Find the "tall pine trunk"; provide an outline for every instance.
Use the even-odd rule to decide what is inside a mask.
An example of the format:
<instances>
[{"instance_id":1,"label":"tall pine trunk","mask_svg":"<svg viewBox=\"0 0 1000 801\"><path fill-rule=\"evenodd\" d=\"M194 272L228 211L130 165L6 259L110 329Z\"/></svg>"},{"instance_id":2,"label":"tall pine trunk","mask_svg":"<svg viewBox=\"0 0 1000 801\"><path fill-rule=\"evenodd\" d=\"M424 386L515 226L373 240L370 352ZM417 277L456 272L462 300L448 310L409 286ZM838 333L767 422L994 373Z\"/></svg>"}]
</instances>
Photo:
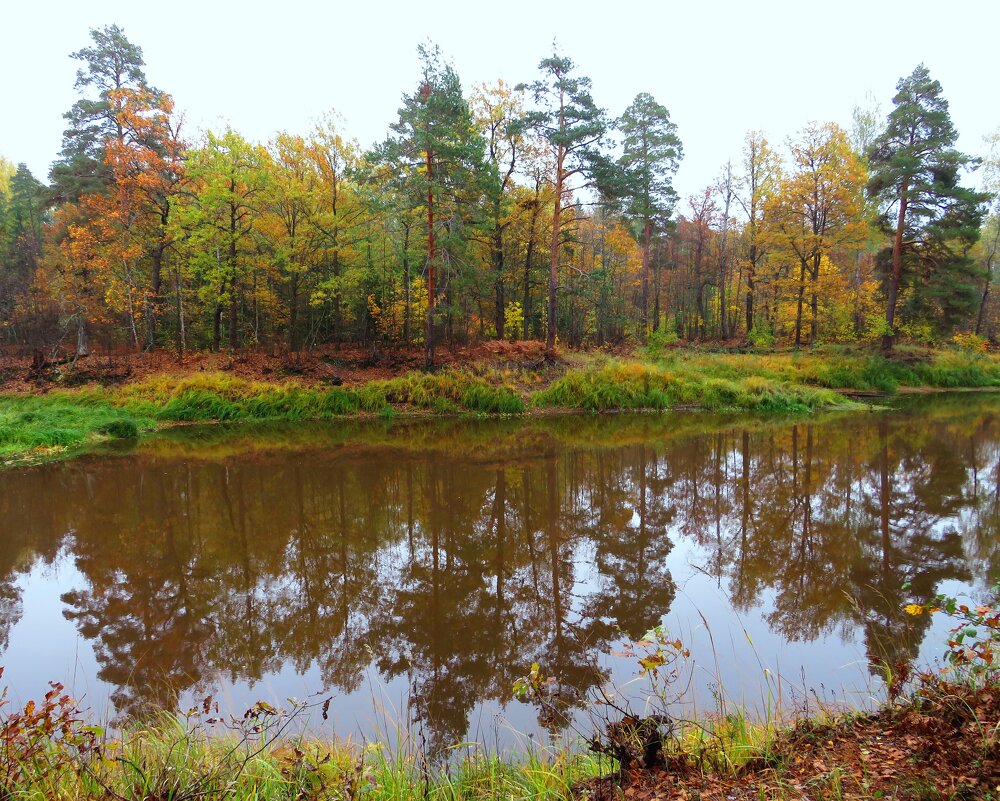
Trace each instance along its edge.
<instances>
[{"instance_id":1,"label":"tall pine trunk","mask_svg":"<svg viewBox=\"0 0 1000 801\"><path fill-rule=\"evenodd\" d=\"M556 297L558 277L558 269L560 234L562 196L563 192L563 167L564 151L559 147L556 171L555 200L553 212L553 224L551 244L549 279L548 286L548 313L546 343L547 350L554 350L556 337Z\"/></svg>"},{"instance_id":2,"label":"tall pine trunk","mask_svg":"<svg viewBox=\"0 0 1000 801\"><path fill-rule=\"evenodd\" d=\"M884 353L888 353L892 350L895 338L894 330L896 309L899 285L901 279L903 240L907 202L908 182L904 180L900 188L899 209L892 253L892 272L889 283L887 294L886 324L888 330L883 336L881 347Z\"/></svg>"},{"instance_id":3,"label":"tall pine trunk","mask_svg":"<svg viewBox=\"0 0 1000 801\"><path fill-rule=\"evenodd\" d=\"M425 368L433 367L434 353L434 318L435 296L435 243L433 193L432 179L433 175L433 153L429 148L426 152L426 166L428 186L427 193L427 226L428 248L428 295L427 314L425 328Z\"/></svg>"},{"instance_id":4,"label":"tall pine trunk","mask_svg":"<svg viewBox=\"0 0 1000 801\"><path fill-rule=\"evenodd\" d=\"M650 262L650 246L652 230L652 221L647 217L644 222L643 237L641 293L640 324L639 341L644 344L647 340L647 333L649 329L649 284Z\"/></svg>"}]
</instances>

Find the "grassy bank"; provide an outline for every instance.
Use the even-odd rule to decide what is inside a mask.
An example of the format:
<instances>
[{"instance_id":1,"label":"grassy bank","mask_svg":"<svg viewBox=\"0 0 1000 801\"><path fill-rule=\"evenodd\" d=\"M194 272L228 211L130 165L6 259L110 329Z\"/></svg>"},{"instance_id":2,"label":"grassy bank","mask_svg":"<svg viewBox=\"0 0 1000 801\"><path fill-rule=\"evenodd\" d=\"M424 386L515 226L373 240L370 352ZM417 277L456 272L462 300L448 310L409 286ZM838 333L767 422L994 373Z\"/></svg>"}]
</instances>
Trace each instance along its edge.
<instances>
[{"instance_id":1,"label":"grassy bank","mask_svg":"<svg viewBox=\"0 0 1000 801\"><path fill-rule=\"evenodd\" d=\"M659 719L655 742L644 720L624 718L597 728L587 750L585 742L497 756L470 742L457 745L446 762L425 758L408 738L398 744L326 741L287 734L286 718L264 703L222 726L204 715L182 718L162 716L157 724L134 726L115 738L84 722L70 700L58 695L0 717L0 796L12 799L147 801L151 799L222 801L315 801L340 799L466 801L497 799L587 799L605 801L624 798L829 799L867 801L883 798L918 801L1000 799L1000 687L996 683L950 682L928 678L913 695L872 713L826 714L821 711L793 722L755 721L738 709L695 721Z\"/></svg>"},{"instance_id":2,"label":"grassy bank","mask_svg":"<svg viewBox=\"0 0 1000 801\"><path fill-rule=\"evenodd\" d=\"M904 387L942 389L967 388L1000 388L1000 358L958 351L900 352L900 358L888 360L879 355L836 351L758 355L676 350L627 358L613 358L600 354L567 354L565 360L541 368L511 367L474 363L433 372L409 371L390 378L365 381L351 386L332 386L293 377L277 381L253 381L218 372L158 375L122 385L0 396L0 462L11 464L29 458L64 455L97 442L113 439L133 439L173 423L278 420L320 420L352 416L396 416L400 414L433 414L516 415L567 410L665 410L682 408L759 413L804 413L827 409L859 407L844 393L863 392L895 393Z\"/></svg>"},{"instance_id":3,"label":"grassy bank","mask_svg":"<svg viewBox=\"0 0 1000 801\"><path fill-rule=\"evenodd\" d=\"M6 798L45 801L153 801L191 801L309 801L433 799L443 801L466 799L565 799L572 797L573 788L610 770L610 760L564 749L538 748L533 754L507 758L474 754L444 768L430 766L426 760L406 748L394 751L380 744L358 744L283 737L270 740L259 735L217 735L189 727L183 720L166 720L157 725L134 728L120 739L100 739L81 748L50 739L43 751L14 766L4 765L0 756L0 771L8 767L7 782L0 773L0 790Z\"/></svg>"}]
</instances>

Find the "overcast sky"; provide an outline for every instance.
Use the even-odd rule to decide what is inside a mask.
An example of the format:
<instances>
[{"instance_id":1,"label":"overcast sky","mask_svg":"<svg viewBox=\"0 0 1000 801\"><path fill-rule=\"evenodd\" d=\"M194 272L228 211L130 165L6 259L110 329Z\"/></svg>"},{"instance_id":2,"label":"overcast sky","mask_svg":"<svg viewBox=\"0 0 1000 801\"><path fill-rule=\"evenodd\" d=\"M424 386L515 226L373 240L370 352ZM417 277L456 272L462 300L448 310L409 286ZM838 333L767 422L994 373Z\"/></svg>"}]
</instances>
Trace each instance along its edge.
<instances>
[{"instance_id":1,"label":"overcast sky","mask_svg":"<svg viewBox=\"0 0 1000 801\"><path fill-rule=\"evenodd\" d=\"M117 22L143 50L149 82L173 96L190 132L230 124L248 138L265 141L278 129L304 133L321 114L334 109L345 118L347 131L365 146L383 138L405 92L412 90L418 79L417 43L429 38L453 61L466 89L476 82L504 79L512 83L535 79L539 60L550 53L553 39L592 81L596 101L617 116L639 91L649 92L672 112L686 153L675 183L683 197L710 183L728 158L739 161L745 131L762 128L777 145L808 121L835 121L849 129L852 109L871 92L887 113L897 80L922 61L942 84L965 152L983 153L982 136L1000 127L995 46L1000 16L999 0L928 2L921 0L843 0L839 2L743 0L552 2L529 0L391 2L327 0L120 2L35 0L4 5L0 18L0 156L27 165L43 179L60 147L64 111L74 102L75 63L67 54L89 44L89 28Z\"/></svg>"}]
</instances>

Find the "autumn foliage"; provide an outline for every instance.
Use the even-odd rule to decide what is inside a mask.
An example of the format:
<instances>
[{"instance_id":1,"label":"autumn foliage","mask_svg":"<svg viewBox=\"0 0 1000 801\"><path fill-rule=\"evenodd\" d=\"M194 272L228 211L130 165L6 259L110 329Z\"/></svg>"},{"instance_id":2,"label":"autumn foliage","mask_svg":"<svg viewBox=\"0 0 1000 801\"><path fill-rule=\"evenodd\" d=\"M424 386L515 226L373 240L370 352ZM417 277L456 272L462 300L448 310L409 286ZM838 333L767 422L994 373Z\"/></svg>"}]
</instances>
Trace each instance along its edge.
<instances>
[{"instance_id":1,"label":"autumn foliage","mask_svg":"<svg viewBox=\"0 0 1000 801\"><path fill-rule=\"evenodd\" d=\"M921 185L919 199L909 177L906 253L894 255L893 209L901 202L892 147L899 127L924 110L894 111L887 134L878 120L849 132L832 122L808 122L782 146L756 131L747 134L744 152L695 196L679 200L671 182L683 156L679 127L657 100L642 92L617 121L595 105L588 80L559 52L540 62L540 79L525 85L479 84L466 96L457 74L435 46L420 46L421 70L384 142L365 150L333 115L305 133L279 132L267 143L251 142L234 129L186 135L171 96L146 84L140 49L113 26L91 32L95 45L72 55L89 67L76 81L81 98L66 115L70 124L48 188L0 159L0 331L6 345L85 356L92 347L187 351L265 346L294 352L325 343L355 343L369 348L424 347L429 364L435 340L453 346L488 339L541 339L574 347L670 340L723 341L756 349L827 342L949 342L954 333L992 340L996 316L989 288L994 252L976 242L987 196L958 186L962 155L948 150L941 159L949 175ZM947 214L939 220L913 208L930 209L941 187L951 192ZM938 96L932 113L948 134L947 104ZM941 87L917 70L928 91Z\"/></svg>"}]
</instances>

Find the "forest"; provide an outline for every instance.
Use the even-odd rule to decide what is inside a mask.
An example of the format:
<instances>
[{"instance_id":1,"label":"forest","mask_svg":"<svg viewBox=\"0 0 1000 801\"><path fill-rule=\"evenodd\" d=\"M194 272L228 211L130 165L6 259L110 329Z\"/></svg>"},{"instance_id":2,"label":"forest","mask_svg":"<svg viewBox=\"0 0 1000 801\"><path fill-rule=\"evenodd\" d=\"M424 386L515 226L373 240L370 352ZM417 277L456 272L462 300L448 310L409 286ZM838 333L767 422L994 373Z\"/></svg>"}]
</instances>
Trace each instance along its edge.
<instances>
[{"instance_id":1,"label":"forest","mask_svg":"<svg viewBox=\"0 0 1000 801\"><path fill-rule=\"evenodd\" d=\"M75 358L97 351L216 351L261 347L286 354L338 342L379 350L411 347L431 366L435 347L495 340L544 339L547 347L603 347L638 343L717 342L763 349L831 343L870 343L887 353L897 341L985 350L996 337L998 311L990 283L1000 235L1000 215L989 190L1000 184L996 141L984 143L985 158L961 153L942 87L921 64L899 80L889 114L858 106L849 125L808 121L784 143L749 130L742 150L695 196L680 198L672 183L683 158L682 133L661 100L641 92L618 117L594 103L591 81L558 49L540 61L537 74L464 88L453 66L433 43L419 45L413 84L383 141L367 147L353 139L333 112L307 132L278 132L267 142L250 141L235 130L188 132L170 94L147 83L141 49L115 24L91 30L91 43L76 52L78 100L67 111L63 147L45 182L23 165L0 158L0 342L8 351Z\"/></svg>"}]
</instances>

